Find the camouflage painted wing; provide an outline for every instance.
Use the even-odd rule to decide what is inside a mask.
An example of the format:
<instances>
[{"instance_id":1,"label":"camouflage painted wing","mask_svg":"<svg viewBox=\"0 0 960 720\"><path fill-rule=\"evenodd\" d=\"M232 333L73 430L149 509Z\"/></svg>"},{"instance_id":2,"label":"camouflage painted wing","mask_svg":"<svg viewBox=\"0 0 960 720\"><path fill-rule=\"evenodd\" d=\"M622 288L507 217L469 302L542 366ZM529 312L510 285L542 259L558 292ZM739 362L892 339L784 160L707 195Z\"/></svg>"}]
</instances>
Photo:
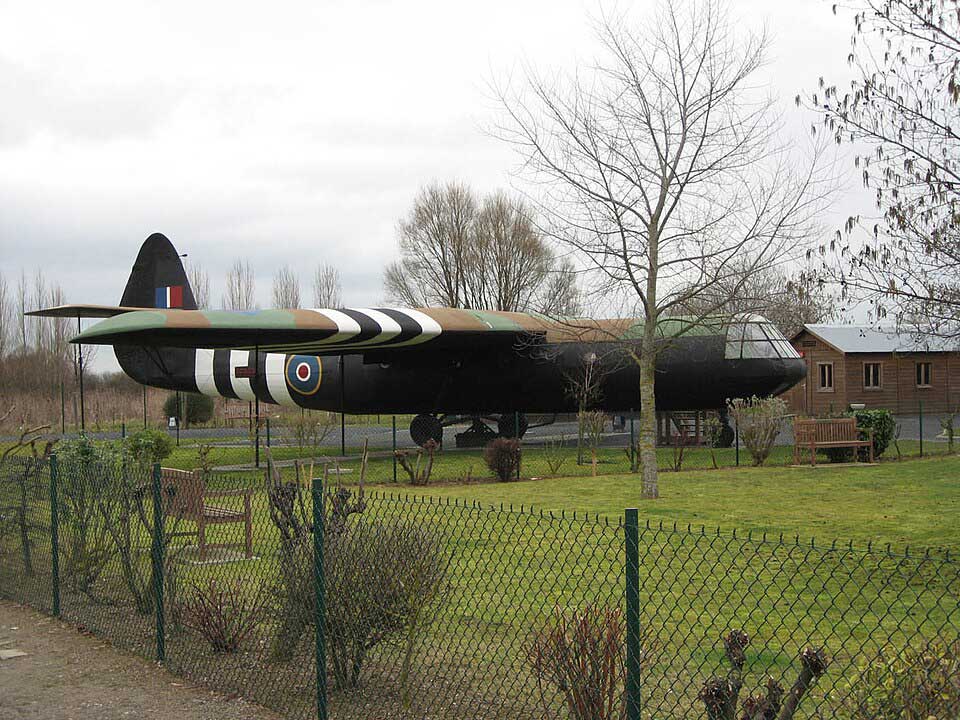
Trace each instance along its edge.
<instances>
[{"instance_id":1,"label":"camouflage painted wing","mask_svg":"<svg viewBox=\"0 0 960 720\"><path fill-rule=\"evenodd\" d=\"M401 349L423 344L439 349L475 349L527 341L572 341L584 338L584 326L569 325L531 314L442 308L399 309L393 308L345 308L341 309L301 309L249 311L145 310L120 314L97 323L73 339L74 343L193 348L228 348L317 355ZM620 335L629 321L589 321L589 335L596 336L601 323L614 322Z\"/></svg>"}]
</instances>

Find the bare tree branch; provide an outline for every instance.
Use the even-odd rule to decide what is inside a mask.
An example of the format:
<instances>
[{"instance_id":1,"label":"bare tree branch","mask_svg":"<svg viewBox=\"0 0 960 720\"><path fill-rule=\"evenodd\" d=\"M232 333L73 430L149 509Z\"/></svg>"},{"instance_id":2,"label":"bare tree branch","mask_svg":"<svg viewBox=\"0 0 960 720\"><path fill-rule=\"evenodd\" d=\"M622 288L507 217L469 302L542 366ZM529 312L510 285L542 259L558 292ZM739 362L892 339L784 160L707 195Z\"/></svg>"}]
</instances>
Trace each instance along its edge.
<instances>
[{"instance_id":1,"label":"bare tree branch","mask_svg":"<svg viewBox=\"0 0 960 720\"><path fill-rule=\"evenodd\" d=\"M578 259L594 278L586 293L610 302L615 296L627 312L639 311L643 326L640 346L632 351L640 369L641 451L644 496L657 497L654 373L657 355L665 345L658 329L662 320L686 310L685 328L716 322L716 312L730 309L733 298L741 305L749 278L799 259L817 230L815 219L833 188L818 145L803 159L780 140L780 123L772 99L757 92L755 74L765 61L766 35L737 35L719 0L700 0L687 3L662 2L648 24L637 28L621 17L604 17L596 28L607 53L591 72L554 80L529 70L522 88L497 88L505 116L494 132L515 146L524 158L523 174L536 184L534 196L548 234Z\"/></svg>"}]
</instances>

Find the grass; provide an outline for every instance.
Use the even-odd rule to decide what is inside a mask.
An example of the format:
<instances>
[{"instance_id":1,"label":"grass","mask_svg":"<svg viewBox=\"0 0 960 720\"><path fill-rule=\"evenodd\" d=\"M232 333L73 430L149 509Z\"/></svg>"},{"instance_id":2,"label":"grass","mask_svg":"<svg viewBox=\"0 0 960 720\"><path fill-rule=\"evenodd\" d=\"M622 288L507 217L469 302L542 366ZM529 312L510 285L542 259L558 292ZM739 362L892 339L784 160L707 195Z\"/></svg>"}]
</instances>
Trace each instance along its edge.
<instances>
[{"instance_id":1,"label":"grass","mask_svg":"<svg viewBox=\"0 0 960 720\"><path fill-rule=\"evenodd\" d=\"M722 666L717 638L732 627L744 627L755 640L749 652L748 690L752 690L768 672L793 682L797 650L807 643L824 643L835 661L823 689L842 686L854 663L871 656L886 642L908 643L920 633L958 632L956 599L960 586L956 565L829 550L832 538L850 539L863 548L869 542L960 549L960 457L942 457L870 466L768 467L662 473L659 501L638 500L639 475L622 472L598 476L414 487L380 483L373 490L422 496L427 500L371 499L363 520L398 519L439 532L450 560L449 581L432 628L422 634L418 659L424 675L415 692L420 709L441 717L457 716L433 701L441 680L458 687L458 697L493 703L505 717L537 717L529 704L529 677L522 656L522 641L557 605L622 602L622 532L617 524L625 507L636 506L655 529L641 535L641 588L644 619L656 648L645 683L645 697L665 711L657 716L700 716L695 696L701 682ZM259 473L228 475L222 482L254 486L255 552L260 559L207 566L183 565L182 582L233 576L252 586L276 573L276 531L270 523ZM374 651L365 692L393 692L397 676L396 651L385 646ZM101 605L66 597L66 614L109 635L120 631ZM248 662L231 656L203 657L206 679L225 683ZM264 683L286 671L264 660L247 683ZM120 608L125 601L116 566L110 566L108 598ZM439 461L452 471L466 462L481 463L476 453L447 453ZM748 532L790 537L786 544L759 544L743 537ZM540 472L538 450L526 450L524 473ZM239 527L218 527L212 540L239 539ZM15 536L8 536L7 572L15 571ZM566 514L562 520L529 512L530 505ZM528 512L496 512L470 505L476 501L485 507L505 505ZM299 687L299 679L276 684L277 696ZM724 533L685 531L687 525L724 528ZM393 462L374 460L382 465L372 479L384 479ZM35 503L40 516L46 515L42 482ZM560 472L592 470L569 461ZM148 536L142 535L142 562L148 562ZM268 645L272 628L265 623L262 636ZM810 549L809 537L816 537L819 549Z\"/></svg>"},{"instance_id":2,"label":"grass","mask_svg":"<svg viewBox=\"0 0 960 720\"><path fill-rule=\"evenodd\" d=\"M851 540L860 545L870 542L909 546L960 548L960 456L950 456L866 466L756 467L660 474L660 499L646 502L639 497L639 474L619 474L585 478L558 478L502 483L429 487L415 492L441 497L546 509L587 512L619 519L626 507L639 507L642 520L784 535L829 542L835 539Z\"/></svg>"}]
</instances>

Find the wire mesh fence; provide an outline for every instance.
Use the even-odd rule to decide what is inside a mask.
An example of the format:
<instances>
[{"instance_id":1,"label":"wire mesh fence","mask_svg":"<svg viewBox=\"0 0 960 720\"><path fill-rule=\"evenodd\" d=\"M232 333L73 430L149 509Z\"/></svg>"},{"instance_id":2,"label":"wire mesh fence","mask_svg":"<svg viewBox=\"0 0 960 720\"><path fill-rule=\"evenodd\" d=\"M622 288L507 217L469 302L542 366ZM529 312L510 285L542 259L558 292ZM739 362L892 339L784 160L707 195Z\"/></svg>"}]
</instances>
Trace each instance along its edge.
<instances>
[{"instance_id":1,"label":"wire mesh fence","mask_svg":"<svg viewBox=\"0 0 960 720\"><path fill-rule=\"evenodd\" d=\"M152 429L170 438L171 453L163 462L170 467L234 475L234 482L255 481L267 463L267 455L286 472L292 473L296 461L328 466L348 484L355 477L365 449L369 482L409 484L483 481L495 477L485 458L485 447L495 435L486 438L475 447L459 447L458 437L471 428L466 422L444 427L443 442L426 457L423 449L413 442L409 430L411 416L341 416L336 413L297 411L285 414L263 414L258 428L245 421L236 426L196 427L180 431ZM638 470L637 424L628 417L600 415L600 421L579 422L576 416L540 419L522 436L520 478L624 474ZM738 433L732 431L729 447L711 437L704 422L680 433L666 420L656 452L658 467L662 472L700 471L753 465L753 457ZM896 434L877 460L883 462L951 454L958 448L945 431L936 438L930 438L932 417L923 422L922 417L903 421L904 435ZM782 430L763 465L781 468L796 463L790 417L785 419ZM86 435L107 442L121 442L142 432L122 423L117 430ZM819 449L816 454L818 463L853 460L852 453ZM429 464L430 474L409 472L420 460L420 472ZM800 463L810 463L808 449L802 449ZM0 440L0 450L8 446Z\"/></svg>"},{"instance_id":2,"label":"wire mesh fence","mask_svg":"<svg viewBox=\"0 0 960 720\"><path fill-rule=\"evenodd\" d=\"M210 687L240 694L295 718L693 718L956 718L960 712L960 566L950 554L808 543L795 539L726 533L641 521L634 510L616 518L460 503L344 485L327 466L325 481L300 466L292 475L275 467L244 487L217 473L180 471L102 453L6 459L0 469L0 594L53 613Z\"/></svg>"}]
</instances>

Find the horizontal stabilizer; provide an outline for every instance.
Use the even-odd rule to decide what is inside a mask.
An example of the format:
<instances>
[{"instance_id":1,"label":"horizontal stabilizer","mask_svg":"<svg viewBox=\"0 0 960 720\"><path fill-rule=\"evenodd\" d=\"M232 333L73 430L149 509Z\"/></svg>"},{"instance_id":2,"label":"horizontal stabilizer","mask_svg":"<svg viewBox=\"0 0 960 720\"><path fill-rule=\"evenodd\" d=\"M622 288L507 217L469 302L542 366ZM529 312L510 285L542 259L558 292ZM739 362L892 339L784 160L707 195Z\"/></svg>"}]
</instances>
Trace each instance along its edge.
<instances>
[{"instance_id":1,"label":"horizontal stabilizer","mask_svg":"<svg viewBox=\"0 0 960 720\"><path fill-rule=\"evenodd\" d=\"M63 305L26 312L25 315L36 317L67 318L107 318L126 313L140 311L145 308L139 307L129 307L87 304L73 304L71 305Z\"/></svg>"}]
</instances>

